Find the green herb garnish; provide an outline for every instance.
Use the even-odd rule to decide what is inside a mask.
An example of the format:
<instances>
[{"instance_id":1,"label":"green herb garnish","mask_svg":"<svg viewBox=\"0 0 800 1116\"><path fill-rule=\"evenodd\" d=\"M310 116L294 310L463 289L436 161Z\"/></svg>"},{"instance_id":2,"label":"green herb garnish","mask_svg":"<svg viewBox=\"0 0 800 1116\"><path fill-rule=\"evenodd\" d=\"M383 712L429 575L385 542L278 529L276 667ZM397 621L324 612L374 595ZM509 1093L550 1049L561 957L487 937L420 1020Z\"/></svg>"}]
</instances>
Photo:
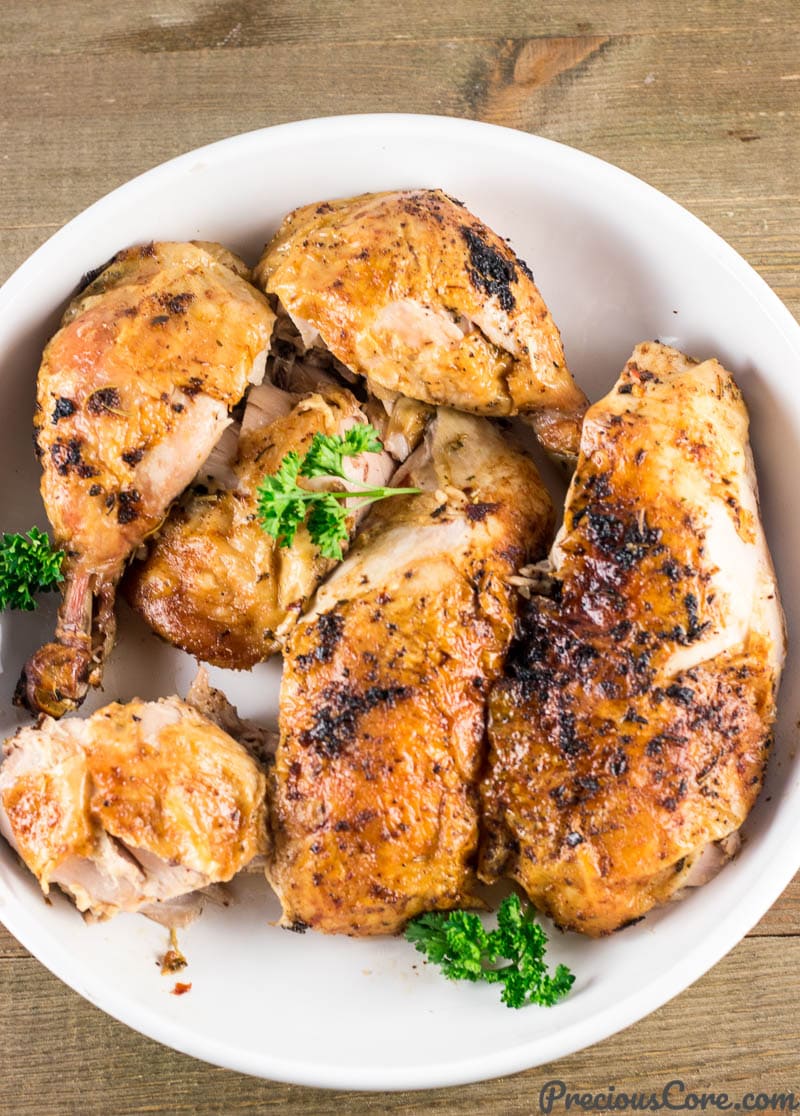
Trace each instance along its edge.
<instances>
[{"instance_id":1,"label":"green herb garnish","mask_svg":"<svg viewBox=\"0 0 800 1116\"><path fill-rule=\"evenodd\" d=\"M12 609L33 610L36 606L34 595L39 592L54 589L63 579L61 568L64 556L62 551L53 549L47 534L34 527L26 534L3 534L0 544L0 610Z\"/></svg>"},{"instance_id":2,"label":"green herb garnish","mask_svg":"<svg viewBox=\"0 0 800 1116\"><path fill-rule=\"evenodd\" d=\"M405 937L433 963L439 965L447 979L503 983L501 999L508 1007L518 1008L532 1003L551 1006L566 995L574 983L575 977L565 965L559 964L552 975L548 971L545 959L547 940L545 932L535 920L532 908L523 909L518 896L513 894L503 900L498 910L496 930L487 931L477 914L462 911L426 913L412 920L406 928ZM510 964L498 966L500 960L507 960Z\"/></svg>"},{"instance_id":3,"label":"green herb garnish","mask_svg":"<svg viewBox=\"0 0 800 1116\"><path fill-rule=\"evenodd\" d=\"M356 456L365 452L380 452L383 447L376 430L369 424L362 423L351 427L344 436L315 434L309 449L302 459L294 450L284 456L277 472L265 477L257 489L259 518L263 529L284 547L290 546L294 540L298 527L305 522L312 540L325 558L342 559L342 545L349 537L347 518L363 506L394 495L419 493L418 488L400 488L357 486L347 491L311 491L299 485L298 478L322 477L345 480L352 486L356 483L345 477L344 458ZM345 501L356 501L348 509Z\"/></svg>"}]
</instances>

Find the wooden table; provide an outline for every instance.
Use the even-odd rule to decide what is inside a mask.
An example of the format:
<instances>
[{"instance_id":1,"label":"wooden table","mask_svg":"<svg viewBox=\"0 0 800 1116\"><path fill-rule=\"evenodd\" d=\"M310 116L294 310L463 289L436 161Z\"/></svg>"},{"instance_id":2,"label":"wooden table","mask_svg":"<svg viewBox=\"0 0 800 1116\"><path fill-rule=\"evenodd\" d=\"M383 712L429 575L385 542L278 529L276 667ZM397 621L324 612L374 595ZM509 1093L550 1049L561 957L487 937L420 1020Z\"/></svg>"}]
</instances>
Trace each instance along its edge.
<instances>
[{"instance_id":1,"label":"wooden table","mask_svg":"<svg viewBox=\"0 0 800 1116\"><path fill-rule=\"evenodd\" d=\"M599 3L558 0L431 3L427 0L292 3L288 0L173 0L112 4L98 0L6 0L0 11L0 166L0 278L4 278L63 223L108 190L178 152L234 133L297 118L348 112L409 111L472 117L535 132L580 147L637 174L689 208L735 246L761 273L796 315L800 312L800 4L795 0L609 0ZM210 1067L160 1047L101 1014L60 983L0 928L0 1114L26 1113L243 1112L532 1112L541 1083L555 1076L580 1089L657 1090L673 1077L693 1088L729 1091L800 1089L800 876L756 929L703 980L646 1020L597 1046L544 1068L495 1082L422 1094L342 1094L271 1084Z\"/></svg>"}]
</instances>

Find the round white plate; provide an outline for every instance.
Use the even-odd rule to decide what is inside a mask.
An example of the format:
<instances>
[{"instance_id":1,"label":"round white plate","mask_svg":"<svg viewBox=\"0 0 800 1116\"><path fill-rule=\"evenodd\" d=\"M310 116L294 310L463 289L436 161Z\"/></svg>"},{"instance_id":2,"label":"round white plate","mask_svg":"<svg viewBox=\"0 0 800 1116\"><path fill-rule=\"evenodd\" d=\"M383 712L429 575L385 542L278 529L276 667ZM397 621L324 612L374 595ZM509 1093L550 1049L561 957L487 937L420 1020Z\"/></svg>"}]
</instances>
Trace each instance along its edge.
<instances>
[{"instance_id":1,"label":"round white plate","mask_svg":"<svg viewBox=\"0 0 800 1116\"><path fill-rule=\"evenodd\" d=\"M34 382L41 349L79 277L123 246L155 239L217 239L253 260L288 209L314 200L396 187L437 186L454 195L492 226L527 260L563 334L570 367L591 399L606 393L636 342L657 337L700 358L717 356L735 373L750 408L764 514L792 631L800 600L800 526L796 474L800 451L800 328L772 292L738 255L695 218L645 184L585 154L527 134L455 119L386 115L311 120L238 136L180 157L126 184L76 218L33 255L0 291L0 360L4 421L0 458L3 487L2 530L45 525L31 443ZM288 932L273 926L278 904L258 878L237 887L240 901L228 910L211 910L180 936L193 989L183 997L169 994L175 979L161 976L156 962L167 939L163 929L137 915L87 927L63 897L46 906L35 883L0 840L0 920L52 971L100 1008L165 1044L222 1066L294 1083L351 1088L397 1089L442 1086L504 1074L560 1058L638 1020L683 989L723 956L767 910L800 866L800 761L795 756L799 664L795 655L788 664L781 699L781 717L765 790L747 823L743 852L708 886L601 943L553 932L551 954L578 974L572 995L554 1009L502 1007L496 987L450 984L403 940L362 941ZM120 640L107 671L104 694L88 707L113 699L183 692L193 672L193 661L159 643L123 609ZM20 664L52 630L56 602L48 597L38 614L10 614L1 621L0 728L6 734L24 719L9 705ZM275 716L279 666L270 663L245 676L214 670L213 676L246 715Z\"/></svg>"}]
</instances>

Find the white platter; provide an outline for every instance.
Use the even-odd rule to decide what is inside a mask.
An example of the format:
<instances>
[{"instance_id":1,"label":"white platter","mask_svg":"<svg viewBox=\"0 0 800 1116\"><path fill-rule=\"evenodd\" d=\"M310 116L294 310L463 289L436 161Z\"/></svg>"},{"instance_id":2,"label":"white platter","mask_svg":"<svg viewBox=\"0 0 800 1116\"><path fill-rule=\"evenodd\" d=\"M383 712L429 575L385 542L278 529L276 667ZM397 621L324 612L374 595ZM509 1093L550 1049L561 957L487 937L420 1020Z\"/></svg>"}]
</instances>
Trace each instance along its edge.
<instances>
[{"instance_id":1,"label":"white platter","mask_svg":"<svg viewBox=\"0 0 800 1116\"><path fill-rule=\"evenodd\" d=\"M306 121L238 136L177 158L116 190L60 230L15 273L0 293L0 355L4 424L0 453L4 495L0 528L12 531L45 524L30 438L35 376L41 348L80 275L129 244L155 239L218 239L253 261L285 211L312 200L401 186L439 186L462 200L526 258L562 332L571 369L592 399L606 393L636 341L661 338L700 358L715 355L734 371L749 403L764 513L792 633L800 606L800 514L796 494L800 441L800 328L763 281L728 245L671 200L612 166L544 139L463 120L411 116L363 116ZM686 987L725 954L766 911L800 866L800 761L797 757L798 656L790 656L781 696L781 716L765 789L747 824L744 850L711 884L602 943L552 933L552 956L571 965L578 977L569 999L553 1009L506 1010L493 987L450 985L402 940L361 941L294 934L269 925L278 913L276 901L257 878L236 888L241 900L229 910L209 911L181 936L193 990L180 998L169 994L174 980L160 975L156 962L165 947L165 931L137 915L87 927L63 898L46 907L35 883L0 841L0 921L52 971L101 1009L163 1043L208 1061L252 1074L301 1084L368 1089L424 1088L474 1081L545 1063L595 1042L641 1018ZM124 612L119 643L107 672L103 700L183 692L194 671L192 660L163 646ZM25 655L52 631L56 602L48 597L39 612L2 618L0 727L5 735L25 719L9 703ZM247 675L211 672L245 714L274 720L280 667L271 663Z\"/></svg>"}]
</instances>

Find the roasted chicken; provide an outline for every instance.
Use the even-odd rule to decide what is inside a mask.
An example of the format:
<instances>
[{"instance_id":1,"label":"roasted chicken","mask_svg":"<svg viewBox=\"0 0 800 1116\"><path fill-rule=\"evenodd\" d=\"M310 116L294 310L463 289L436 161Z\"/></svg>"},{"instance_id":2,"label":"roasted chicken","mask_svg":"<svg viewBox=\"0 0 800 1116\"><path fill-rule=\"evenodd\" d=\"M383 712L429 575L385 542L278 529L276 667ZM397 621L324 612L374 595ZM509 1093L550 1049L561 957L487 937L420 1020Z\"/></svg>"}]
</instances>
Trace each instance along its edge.
<instances>
[{"instance_id":1,"label":"roasted chicken","mask_svg":"<svg viewBox=\"0 0 800 1116\"><path fill-rule=\"evenodd\" d=\"M146 703L139 700L105 706L87 719L43 720L39 726L24 728L4 743L5 759L0 769L0 830L37 878L45 895L54 883L73 898L80 911L102 920L122 911L140 911L166 922L184 922L188 907L178 899L216 883L227 881L267 848L264 774L243 746L188 704L174 697Z\"/></svg>"},{"instance_id":2,"label":"roasted chicken","mask_svg":"<svg viewBox=\"0 0 800 1116\"><path fill-rule=\"evenodd\" d=\"M351 371L366 377L371 392L390 400L398 395L490 416L521 414L529 419L546 449L558 457L575 459L586 400L567 369L559 333L526 265L516 257L508 245L457 202L437 190L410 190L368 195L301 207L288 215L254 271L257 280L291 316L309 346L320 341Z\"/></svg>"},{"instance_id":3,"label":"roasted chicken","mask_svg":"<svg viewBox=\"0 0 800 1116\"><path fill-rule=\"evenodd\" d=\"M775 578L760 521L746 410L733 378L715 359L699 364L659 343L638 345L611 394L589 409L584 423L579 462L567 499L565 521L552 551L553 594L530 596L503 678L490 692L490 764L482 782L483 832L479 874L487 881L510 875L560 927L599 936L630 923L695 880L699 865L743 823L760 790L767 757L784 650L784 631Z\"/></svg>"},{"instance_id":4,"label":"roasted chicken","mask_svg":"<svg viewBox=\"0 0 800 1116\"><path fill-rule=\"evenodd\" d=\"M325 383L318 391L300 398L265 383L251 393L226 486L210 491L204 486L173 511L145 561L133 564L123 586L128 600L162 638L207 662L234 669L248 669L278 651L318 584L336 563L321 556L305 527L300 528L291 546L283 548L262 529L258 517L258 487L265 474L276 472L287 452L306 453L315 434L342 434L355 423L368 421L355 398L346 390ZM354 479L383 486L396 465L388 454L364 454L347 462Z\"/></svg>"},{"instance_id":5,"label":"roasted chicken","mask_svg":"<svg viewBox=\"0 0 800 1116\"><path fill-rule=\"evenodd\" d=\"M486 691L499 674L514 621L514 596L508 580L521 562L545 554L552 525L552 507L531 460L486 420L440 408L421 445L396 481L423 489L419 495L393 498L375 506L348 556L318 591L313 607L294 630L288 647L280 698L280 740L272 776L271 813L274 847L267 874L282 901L285 924L354 935L392 934L418 912L472 904L473 864L478 842L477 781L483 759Z\"/></svg>"},{"instance_id":6,"label":"roasted chicken","mask_svg":"<svg viewBox=\"0 0 800 1116\"><path fill-rule=\"evenodd\" d=\"M229 410L240 400L249 384L260 380L275 318L264 297L247 282L245 265L216 245L161 243L121 251L72 301L56 334L46 348L39 374L35 422L37 451L43 468L42 494L58 545L67 551L65 591L54 642L44 646L26 663L16 697L33 711L58 716L80 704L90 685L99 685L103 662L114 640L114 592L126 560L163 519L171 503L188 484L229 423Z\"/></svg>"}]
</instances>

